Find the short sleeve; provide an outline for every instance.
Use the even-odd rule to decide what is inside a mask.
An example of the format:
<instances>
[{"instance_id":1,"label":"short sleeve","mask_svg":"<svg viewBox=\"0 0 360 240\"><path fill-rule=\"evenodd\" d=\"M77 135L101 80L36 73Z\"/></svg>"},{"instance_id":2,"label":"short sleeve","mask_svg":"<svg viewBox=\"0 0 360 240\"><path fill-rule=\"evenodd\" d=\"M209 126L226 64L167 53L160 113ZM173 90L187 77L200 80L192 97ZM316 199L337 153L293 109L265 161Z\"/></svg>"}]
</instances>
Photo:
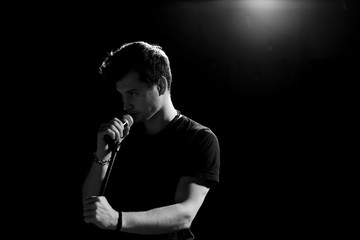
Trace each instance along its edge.
<instances>
[{"instance_id":1,"label":"short sleeve","mask_svg":"<svg viewBox=\"0 0 360 240\"><path fill-rule=\"evenodd\" d=\"M194 135L190 141L190 147L192 154L190 166L187 172L187 175L199 178L205 181L209 187L213 186L219 182L220 164L220 149L218 140L215 134L208 128L204 128L197 131Z\"/></svg>"}]
</instances>

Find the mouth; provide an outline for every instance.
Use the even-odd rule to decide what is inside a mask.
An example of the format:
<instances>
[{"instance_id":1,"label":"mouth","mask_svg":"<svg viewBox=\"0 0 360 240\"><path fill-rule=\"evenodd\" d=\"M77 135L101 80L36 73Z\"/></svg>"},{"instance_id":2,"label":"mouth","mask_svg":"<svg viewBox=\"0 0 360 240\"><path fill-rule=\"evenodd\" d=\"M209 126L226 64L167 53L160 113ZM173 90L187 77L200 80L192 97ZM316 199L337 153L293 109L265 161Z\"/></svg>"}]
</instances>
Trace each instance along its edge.
<instances>
[{"instance_id":1,"label":"mouth","mask_svg":"<svg viewBox=\"0 0 360 240\"><path fill-rule=\"evenodd\" d=\"M131 116L135 122L136 114L137 113L131 112L127 112L127 114Z\"/></svg>"}]
</instances>

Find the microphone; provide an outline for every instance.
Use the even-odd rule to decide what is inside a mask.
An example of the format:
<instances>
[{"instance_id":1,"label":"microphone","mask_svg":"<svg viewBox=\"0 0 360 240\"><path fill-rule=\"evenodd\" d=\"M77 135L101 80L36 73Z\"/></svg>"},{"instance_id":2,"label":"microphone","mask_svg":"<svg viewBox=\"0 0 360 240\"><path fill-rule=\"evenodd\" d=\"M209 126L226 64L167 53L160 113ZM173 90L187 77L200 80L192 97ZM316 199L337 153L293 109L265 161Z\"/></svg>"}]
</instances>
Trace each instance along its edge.
<instances>
[{"instance_id":1,"label":"microphone","mask_svg":"<svg viewBox=\"0 0 360 240\"><path fill-rule=\"evenodd\" d=\"M133 125L134 121L132 117L128 114L126 114L121 117L121 121L124 125L124 127L128 127L127 126L130 128ZM119 146L116 146L116 144L114 140L108 135L105 135L104 138L105 142L110 146L116 149L118 149ZM121 139L121 140L125 138L126 136L122 138Z\"/></svg>"},{"instance_id":2,"label":"microphone","mask_svg":"<svg viewBox=\"0 0 360 240\"><path fill-rule=\"evenodd\" d=\"M113 165L116 158L117 152L118 152L120 148L120 144L117 145L115 142L109 135L105 135L104 138L104 139L109 145L113 152L111 155L110 162L104 179L102 183L100 191L100 196L105 195L105 192L107 184L112 168ZM132 117L130 115L126 114L121 117L121 121L124 125L125 127L128 126L129 128L133 125L134 121ZM121 139L122 141L126 136Z\"/></svg>"},{"instance_id":3,"label":"microphone","mask_svg":"<svg viewBox=\"0 0 360 240\"><path fill-rule=\"evenodd\" d=\"M124 116L123 114L122 120L124 120L124 122L125 126L129 126L129 128L133 125L134 121L132 117L130 116L132 115L126 114Z\"/></svg>"}]
</instances>

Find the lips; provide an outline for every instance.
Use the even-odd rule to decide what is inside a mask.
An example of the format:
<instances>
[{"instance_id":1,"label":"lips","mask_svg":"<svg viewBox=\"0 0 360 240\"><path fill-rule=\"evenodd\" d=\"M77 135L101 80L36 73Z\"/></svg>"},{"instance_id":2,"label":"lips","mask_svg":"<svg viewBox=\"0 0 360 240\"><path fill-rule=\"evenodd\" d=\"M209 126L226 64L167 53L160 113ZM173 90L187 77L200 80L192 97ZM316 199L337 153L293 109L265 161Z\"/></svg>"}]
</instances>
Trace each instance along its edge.
<instances>
[{"instance_id":1,"label":"lips","mask_svg":"<svg viewBox=\"0 0 360 240\"><path fill-rule=\"evenodd\" d=\"M136 114L137 113L131 112L127 112L127 114L131 116L134 120L135 122Z\"/></svg>"}]
</instances>

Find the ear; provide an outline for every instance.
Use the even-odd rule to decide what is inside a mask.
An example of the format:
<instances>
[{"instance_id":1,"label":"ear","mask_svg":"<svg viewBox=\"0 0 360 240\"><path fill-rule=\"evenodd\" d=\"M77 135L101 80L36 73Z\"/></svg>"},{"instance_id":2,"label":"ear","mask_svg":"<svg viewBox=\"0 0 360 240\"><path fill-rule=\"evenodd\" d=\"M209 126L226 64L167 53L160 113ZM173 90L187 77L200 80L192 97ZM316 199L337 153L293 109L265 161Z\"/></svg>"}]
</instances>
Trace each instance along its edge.
<instances>
[{"instance_id":1,"label":"ear","mask_svg":"<svg viewBox=\"0 0 360 240\"><path fill-rule=\"evenodd\" d=\"M161 78L160 76L157 87L159 92L159 95L163 95L166 91L167 87L167 81L165 77L163 75Z\"/></svg>"}]
</instances>

